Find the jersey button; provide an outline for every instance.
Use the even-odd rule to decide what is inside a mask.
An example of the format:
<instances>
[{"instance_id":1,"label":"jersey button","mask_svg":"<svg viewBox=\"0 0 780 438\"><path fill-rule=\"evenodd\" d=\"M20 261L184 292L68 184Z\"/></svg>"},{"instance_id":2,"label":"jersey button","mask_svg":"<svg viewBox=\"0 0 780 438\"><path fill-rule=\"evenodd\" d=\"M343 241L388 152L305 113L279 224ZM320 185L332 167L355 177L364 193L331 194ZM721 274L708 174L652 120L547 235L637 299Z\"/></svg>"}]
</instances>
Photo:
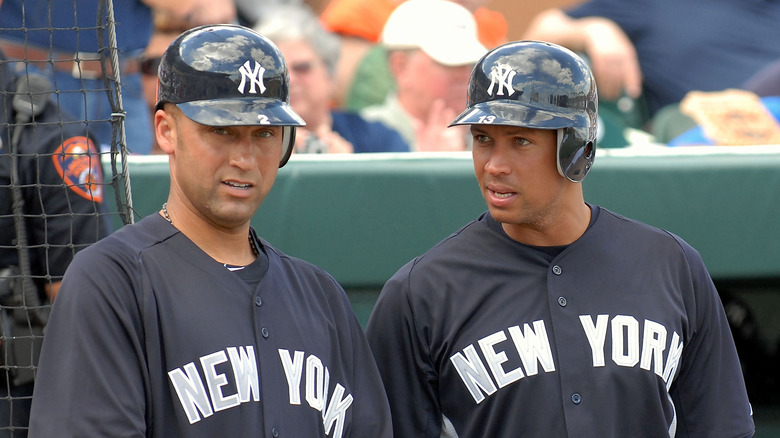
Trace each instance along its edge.
<instances>
[{"instance_id":1,"label":"jersey button","mask_svg":"<svg viewBox=\"0 0 780 438\"><path fill-rule=\"evenodd\" d=\"M559 297L557 301L558 301L558 303L561 307L565 307L567 304L567 299L564 297Z\"/></svg>"},{"instance_id":2,"label":"jersey button","mask_svg":"<svg viewBox=\"0 0 780 438\"><path fill-rule=\"evenodd\" d=\"M552 268L552 272L556 275L561 275L562 271L562 269L560 266L556 265L555 264Z\"/></svg>"},{"instance_id":3,"label":"jersey button","mask_svg":"<svg viewBox=\"0 0 780 438\"><path fill-rule=\"evenodd\" d=\"M256 298L255 296L255 303L258 307L262 306L262 301L261 297L257 296Z\"/></svg>"},{"instance_id":4,"label":"jersey button","mask_svg":"<svg viewBox=\"0 0 780 438\"><path fill-rule=\"evenodd\" d=\"M575 394L572 394L571 399L574 404L580 404L581 400L581 395L577 393L573 393Z\"/></svg>"},{"instance_id":5,"label":"jersey button","mask_svg":"<svg viewBox=\"0 0 780 438\"><path fill-rule=\"evenodd\" d=\"M275 428L272 428L272 436L275 438L277 438L279 436L279 432L277 428L273 427Z\"/></svg>"},{"instance_id":6,"label":"jersey button","mask_svg":"<svg viewBox=\"0 0 780 438\"><path fill-rule=\"evenodd\" d=\"M261 329L261 333L264 338L268 338L270 334L268 329L264 327Z\"/></svg>"}]
</instances>

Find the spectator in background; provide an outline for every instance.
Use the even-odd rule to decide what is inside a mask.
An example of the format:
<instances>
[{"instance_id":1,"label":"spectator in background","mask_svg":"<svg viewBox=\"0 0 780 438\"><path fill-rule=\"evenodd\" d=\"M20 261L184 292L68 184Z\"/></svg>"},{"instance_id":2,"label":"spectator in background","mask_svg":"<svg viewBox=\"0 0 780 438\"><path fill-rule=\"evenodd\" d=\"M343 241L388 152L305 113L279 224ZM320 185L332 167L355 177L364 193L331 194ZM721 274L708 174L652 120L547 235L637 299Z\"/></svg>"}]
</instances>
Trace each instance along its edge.
<instances>
[{"instance_id":1,"label":"spectator in background","mask_svg":"<svg viewBox=\"0 0 780 438\"><path fill-rule=\"evenodd\" d=\"M47 0L5 0L0 11L0 45L9 58L30 60L29 65L51 75L58 94L59 103L79 119L88 121L90 132L94 134L102 149L108 148L112 142L111 107L107 95L98 53L110 43L107 31L101 44L97 33L105 31L106 27L95 29L99 11L98 0L53 1ZM143 96L139 57L145 48L152 33L152 10L160 8L187 18L191 25L236 21L235 0L124 0L113 2L116 25L116 44L118 49L127 147L132 153L145 154L150 152L153 142L150 114ZM107 23L105 17L99 22Z\"/></svg>"},{"instance_id":2,"label":"spectator in background","mask_svg":"<svg viewBox=\"0 0 780 438\"><path fill-rule=\"evenodd\" d=\"M381 41L388 53L388 65L396 83L396 90L388 95L383 103L366 107L360 113L369 120L379 120L398 131L414 151L450 151L467 150L470 146L468 131L464 128L447 129L449 122L466 107L466 97L463 91L467 85L471 70L478 59L488 50L478 40L476 26L473 16L467 9L453 2L445 0L407 0L394 10L384 26Z\"/></svg>"},{"instance_id":3,"label":"spectator in background","mask_svg":"<svg viewBox=\"0 0 780 438\"><path fill-rule=\"evenodd\" d=\"M54 100L44 95L50 88L47 77L39 77L40 89L32 78L26 86L27 75L14 70L14 62L8 62L0 50L0 198L0 321L2 325L2 338L0 356L0 437L26 437L34 377L33 365L37 365L37 350L47 319L46 307L56 295L63 275L75 253L106 235L109 229L99 213L103 201L102 172L98 150L93 139L85 135L84 127L59 108ZM23 293L22 285L33 293Z\"/></svg>"},{"instance_id":4,"label":"spectator in background","mask_svg":"<svg viewBox=\"0 0 780 438\"><path fill-rule=\"evenodd\" d=\"M306 121L306 126L297 131L295 149L296 153L409 152L409 146L398 133L379 122L368 122L358 114L333 109L333 99L336 85L334 76L340 50L338 37L326 31L321 25L317 16L306 5L291 5L274 8L256 25L255 30L271 39L279 48L288 64L290 73L290 99L292 107Z\"/></svg>"},{"instance_id":5,"label":"spectator in background","mask_svg":"<svg viewBox=\"0 0 780 438\"><path fill-rule=\"evenodd\" d=\"M159 65L162 55L171 42L183 32L192 27L186 19L162 10L154 10L153 15L153 31L146 48L140 59L141 63L142 82L143 92L152 123L154 118L154 109L157 98L157 78ZM152 128L152 141L151 154L157 154L163 153L154 137Z\"/></svg>"},{"instance_id":6,"label":"spectator in background","mask_svg":"<svg viewBox=\"0 0 780 438\"><path fill-rule=\"evenodd\" d=\"M769 42L780 40L780 3L769 1L742 2L738 1L703 2L695 0L660 0L648 2L638 2L627 0L588 0L567 9L554 8L539 13L527 28L523 38L554 42L585 54L590 60L602 100L616 100L622 97L646 101L649 117L653 118L664 108L677 105L689 91L716 91L739 87L753 74L780 57L780 45ZM654 132L663 128L653 127Z\"/></svg>"},{"instance_id":7,"label":"spectator in background","mask_svg":"<svg viewBox=\"0 0 780 438\"><path fill-rule=\"evenodd\" d=\"M369 56L369 62L374 63L384 55L380 46L376 46L380 39L383 28L389 16L404 0L331 0L322 12L321 19L326 28L340 36L342 45L342 57L337 70L337 82L340 93L337 97L337 104L352 109L362 109L365 100L372 97L349 96L353 81L356 76L365 56ZM485 47L492 48L507 41L508 27L507 21L501 13L487 8L491 0L452 0L468 9L474 15L480 40ZM371 75L382 74L388 78L378 82L379 89L376 93L378 100L368 102L369 104L381 102L388 90L388 80L392 79L382 70L374 69L367 73ZM386 70L386 65L383 61L380 65ZM350 100L358 99L356 103Z\"/></svg>"}]
</instances>

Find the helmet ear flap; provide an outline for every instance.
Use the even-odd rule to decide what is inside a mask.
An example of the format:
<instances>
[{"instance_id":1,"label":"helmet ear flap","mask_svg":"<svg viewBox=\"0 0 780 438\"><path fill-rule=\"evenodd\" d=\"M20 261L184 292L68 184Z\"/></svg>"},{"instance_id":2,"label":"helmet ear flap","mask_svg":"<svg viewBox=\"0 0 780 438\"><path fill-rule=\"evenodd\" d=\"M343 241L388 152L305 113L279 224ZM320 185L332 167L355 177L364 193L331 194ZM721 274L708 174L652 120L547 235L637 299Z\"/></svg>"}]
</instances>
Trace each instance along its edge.
<instances>
[{"instance_id":1,"label":"helmet ear flap","mask_svg":"<svg viewBox=\"0 0 780 438\"><path fill-rule=\"evenodd\" d=\"M589 128L575 128L569 127L557 129L557 165L559 174L564 177L573 182L581 182L590 170L595 158L595 146L593 129Z\"/></svg>"},{"instance_id":2,"label":"helmet ear flap","mask_svg":"<svg viewBox=\"0 0 780 438\"><path fill-rule=\"evenodd\" d=\"M281 160L279 166L280 169L287 163L293 151L295 143L296 130L296 126L283 126L282 135L282 143L283 151Z\"/></svg>"}]
</instances>

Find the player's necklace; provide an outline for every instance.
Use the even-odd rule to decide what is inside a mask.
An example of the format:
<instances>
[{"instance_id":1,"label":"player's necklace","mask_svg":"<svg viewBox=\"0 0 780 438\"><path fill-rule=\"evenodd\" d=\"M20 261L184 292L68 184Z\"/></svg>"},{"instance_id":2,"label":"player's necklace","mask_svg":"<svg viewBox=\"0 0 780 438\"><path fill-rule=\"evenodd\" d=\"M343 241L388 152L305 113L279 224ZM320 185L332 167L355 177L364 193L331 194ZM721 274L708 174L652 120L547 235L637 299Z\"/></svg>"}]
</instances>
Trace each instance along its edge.
<instances>
[{"instance_id":1,"label":"player's necklace","mask_svg":"<svg viewBox=\"0 0 780 438\"><path fill-rule=\"evenodd\" d=\"M167 203L163 203L162 205L162 209L164 217L171 225L172 223L172 221L169 214L167 210Z\"/></svg>"},{"instance_id":2,"label":"player's necklace","mask_svg":"<svg viewBox=\"0 0 780 438\"><path fill-rule=\"evenodd\" d=\"M252 235L251 231L249 234L249 242L254 255L257 256L259 255L259 251L256 245L256 242Z\"/></svg>"},{"instance_id":3,"label":"player's necklace","mask_svg":"<svg viewBox=\"0 0 780 438\"><path fill-rule=\"evenodd\" d=\"M254 240L250 232L248 238L252 251L255 256L259 255L259 251ZM162 210L164 218L172 225L172 221L169 214L167 210L167 202L162 204Z\"/></svg>"}]
</instances>

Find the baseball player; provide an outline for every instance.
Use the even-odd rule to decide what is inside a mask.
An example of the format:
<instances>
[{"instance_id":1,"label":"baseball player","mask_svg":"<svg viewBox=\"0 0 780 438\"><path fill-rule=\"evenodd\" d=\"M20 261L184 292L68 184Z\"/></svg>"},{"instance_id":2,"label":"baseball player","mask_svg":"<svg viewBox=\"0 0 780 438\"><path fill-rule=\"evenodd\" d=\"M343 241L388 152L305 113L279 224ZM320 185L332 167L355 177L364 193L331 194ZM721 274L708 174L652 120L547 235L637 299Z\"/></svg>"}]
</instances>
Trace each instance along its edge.
<instances>
[{"instance_id":1,"label":"baseball player","mask_svg":"<svg viewBox=\"0 0 780 438\"><path fill-rule=\"evenodd\" d=\"M31 437L331 437L391 437L391 427L386 396L362 329L341 286L322 269L284 254L256 235L249 222L291 153L296 127L304 124L289 105L287 65L275 45L252 30L234 24L197 27L181 34L164 53L159 70L158 102L155 117L156 139L170 159L171 194L159 213L125 227L78 254L67 272L52 312L42 352L31 416Z\"/></svg>"},{"instance_id":2,"label":"baseball player","mask_svg":"<svg viewBox=\"0 0 780 438\"><path fill-rule=\"evenodd\" d=\"M748 437L755 427L731 333L717 293L699 254L679 237L585 202L581 184L594 162L598 98L590 69L577 55L561 47L540 41L510 42L491 51L478 62L470 78L467 109L453 121L453 125L471 125L474 168L488 211L403 267L385 284L366 331L389 395L395 437Z\"/></svg>"}]
</instances>

